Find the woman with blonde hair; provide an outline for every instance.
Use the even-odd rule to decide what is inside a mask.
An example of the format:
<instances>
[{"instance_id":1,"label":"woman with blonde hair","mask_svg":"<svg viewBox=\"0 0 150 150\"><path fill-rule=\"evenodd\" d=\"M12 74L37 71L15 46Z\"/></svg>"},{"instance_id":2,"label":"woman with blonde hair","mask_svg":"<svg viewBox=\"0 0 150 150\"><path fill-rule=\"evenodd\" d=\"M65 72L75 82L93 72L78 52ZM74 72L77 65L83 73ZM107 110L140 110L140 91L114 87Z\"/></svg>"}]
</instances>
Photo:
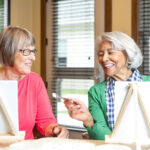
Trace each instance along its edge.
<instances>
[{"instance_id":1,"label":"woman with blonde hair","mask_svg":"<svg viewBox=\"0 0 150 150\"><path fill-rule=\"evenodd\" d=\"M18 80L18 98L19 130L21 131L25 131L25 139L33 139L33 129L36 124L36 127L42 135L47 137L50 136L55 136L59 137L68 138L69 134L65 127L59 126L53 114L52 110L46 89L43 81L39 75L31 71L32 64L35 60L36 56L35 55L37 51L35 48L35 40L31 32L26 29L20 27L14 26L7 26L0 34L0 50L1 62L2 66L0 69L0 80Z\"/></svg>"}]
</instances>

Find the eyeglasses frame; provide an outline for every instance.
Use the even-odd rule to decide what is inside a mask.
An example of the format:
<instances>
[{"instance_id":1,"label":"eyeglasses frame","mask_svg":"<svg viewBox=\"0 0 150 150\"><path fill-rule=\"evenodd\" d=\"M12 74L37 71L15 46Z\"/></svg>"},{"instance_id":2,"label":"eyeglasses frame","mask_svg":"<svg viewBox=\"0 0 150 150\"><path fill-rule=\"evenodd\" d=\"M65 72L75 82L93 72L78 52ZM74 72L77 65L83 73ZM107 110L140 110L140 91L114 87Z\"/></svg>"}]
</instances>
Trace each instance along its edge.
<instances>
[{"instance_id":1,"label":"eyeglasses frame","mask_svg":"<svg viewBox=\"0 0 150 150\"><path fill-rule=\"evenodd\" d=\"M34 55L36 54L38 50L36 49L33 50L27 49L19 49L20 53L21 51L23 55L25 56L29 56L32 52ZM28 53L30 54L26 55L25 55L25 51L28 50Z\"/></svg>"}]
</instances>

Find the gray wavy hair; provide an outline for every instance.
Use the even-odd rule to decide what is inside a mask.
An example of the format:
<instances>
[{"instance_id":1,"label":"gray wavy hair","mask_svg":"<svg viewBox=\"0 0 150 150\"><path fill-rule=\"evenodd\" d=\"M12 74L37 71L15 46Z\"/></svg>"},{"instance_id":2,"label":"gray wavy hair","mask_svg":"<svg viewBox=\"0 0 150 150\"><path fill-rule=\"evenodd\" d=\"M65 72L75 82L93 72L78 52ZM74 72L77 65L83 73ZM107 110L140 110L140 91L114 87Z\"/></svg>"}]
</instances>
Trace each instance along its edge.
<instances>
[{"instance_id":1,"label":"gray wavy hair","mask_svg":"<svg viewBox=\"0 0 150 150\"><path fill-rule=\"evenodd\" d=\"M101 44L104 42L111 42L112 46L115 50L125 51L128 57L127 64L128 64L128 68L132 69L133 68L137 68L142 64L143 58L140 48L138 46L132 38L126 34L118 31L114 31L112 32L106 32L100 35L97 39L96 43L96 47L97 51L99 51L100 45Z\"/></svg>"}]
</instances>

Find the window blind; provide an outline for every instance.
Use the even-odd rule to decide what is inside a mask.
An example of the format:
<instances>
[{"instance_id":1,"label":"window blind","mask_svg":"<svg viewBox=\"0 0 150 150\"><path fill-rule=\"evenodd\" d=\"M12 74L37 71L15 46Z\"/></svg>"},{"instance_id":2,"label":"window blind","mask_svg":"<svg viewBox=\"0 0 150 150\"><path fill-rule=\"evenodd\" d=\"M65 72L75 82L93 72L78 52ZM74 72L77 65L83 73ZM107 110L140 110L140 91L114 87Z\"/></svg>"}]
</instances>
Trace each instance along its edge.
<instances>
[{"instance_id":1,"label":"window blind","mask_svg":"<svg viewBox=\"0 0 150 150\"><path fill-rule=\"evenodd\" d=\"M0 0L0 31L9 24L9 0Z\"/></svg>"},{"instance_id":2,"label":"window blind","mask_svg":"<svg viewBox=\"0 0 150 150\"><path fill-rule=\"evenodd\" d=\"M58 0L53 2L53 6L54 24L54 45L55 67L62 68L71 67L75 68L77 67L82 68L80 67L85 68L94 67L94 60L93 62L94 56L93 49L94 49L93 45L94 41L94 1L92 0Z\"/></svg>"},{"instance_id":3,"label":"window blind","mask_svg":"<svg viewBox=\"0 0 150 150\"><path fill-rule=\"evenodd\" d=\"M68 97L74 97L79 98L85 102L88 106L88 100L87 93L89 89L94 83L93 74L94 76L94 0L52 0L53 10L53 50L52 54L53 58L52 65L51 71L52 69L52 83L50 83L52 86L52 92L54 92L61 96ZM71 119L67 113L63 103L52 99L53 110L58 121L58 123L70 126L82 127L81 122L77 122L74 120L69 120Z\"/></svg>"},{"instance_id":4,"label":"window blind","mask_svg":"<svg viewBox=\"0 0 150 150\"><path fill-rule=\"evenodd\" d=\"M143 55L144 59L143 60L142 68L141 66L140 70L142 73L142 74L146 75L150 75L150 1L148 0L138 0L138 39L139 47L141 48Z\"/></svg>"}]
</instances>

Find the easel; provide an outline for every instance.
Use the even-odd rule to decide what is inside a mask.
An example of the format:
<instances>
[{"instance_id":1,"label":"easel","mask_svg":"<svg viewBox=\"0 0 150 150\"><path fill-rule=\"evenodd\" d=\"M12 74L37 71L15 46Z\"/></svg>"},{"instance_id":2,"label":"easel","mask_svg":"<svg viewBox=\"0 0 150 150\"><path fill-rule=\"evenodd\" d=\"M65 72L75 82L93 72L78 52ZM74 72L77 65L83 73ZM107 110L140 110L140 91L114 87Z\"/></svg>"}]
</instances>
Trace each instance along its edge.
<instances>
[{"instance_id":1,"label":"easel","mask_svg":"<svg viewBox=\"0 0 150 150\"><path fill-rule=\"evenodd\" d=\"M125 114L125 112L131 99L131 97L134 93L135 98L134 96L136 111L136 118L138 118L137 106L139 105L141 110L142 110L142 113L145 120L145 122L147 126L149 134L150 136L150 119L147 112L145 108L145 106L143 102L139 88L139 87L138 83L130 83L129 86L128 91L126 95L125 100L123 102L122 106L120 110L120 112L116 121L114 130L113 131L112 135L106 135L105 139L106 143L116 143L121 144L134 145L136 146L136 150L141 150L141 148L143 145L150 146L150 138L148 137L144 138L146 139L141 139L139 133L139 129L138 122L136 122L136 139L130 139L130 136L128 139L116 137L116 134L118 130L124 114Z\"/></svg>"},{"instance_id":2,"label":"easel","mask_svg":"<svg viewBox=\"0 0 150 150\"><path fill-rule=\"evenodd\" d=\"M24 140L25 132L23 131L17 131L12 121L6 108L3 102L1 96L0 98L0 108L2 112L2 114L3 114L5 118L7 123L8 123L8 125L11 131L11 133L5 134L0 134L0 146L4 146L9 145L13 143L18 142Z\"/></svg>"}]
</instances>

